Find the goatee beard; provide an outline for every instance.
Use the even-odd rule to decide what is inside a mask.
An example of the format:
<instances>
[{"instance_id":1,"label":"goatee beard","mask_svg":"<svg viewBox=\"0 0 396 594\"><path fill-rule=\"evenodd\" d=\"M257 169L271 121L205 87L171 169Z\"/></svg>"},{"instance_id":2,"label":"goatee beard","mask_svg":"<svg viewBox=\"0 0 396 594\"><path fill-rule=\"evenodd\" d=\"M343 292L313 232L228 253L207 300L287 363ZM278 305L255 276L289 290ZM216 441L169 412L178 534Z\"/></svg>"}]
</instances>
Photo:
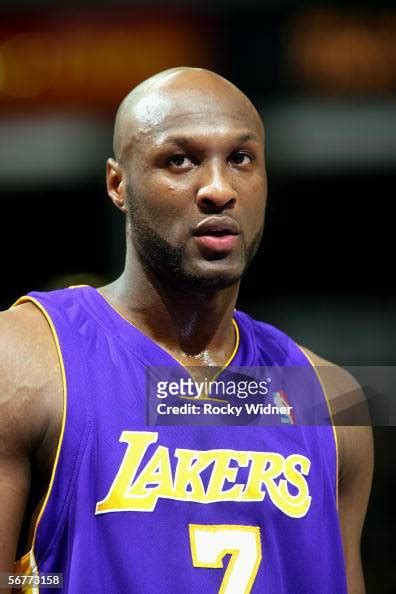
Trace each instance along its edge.
<instances>
[{"instance_id":1,"label":"goatee beard","mask_svg":"<svg viewBox=\"0 0 396 594\"><path fill-rule=\"evenodd\" d=\"M242 278L258 249L263 234L263 225L248 246L244 246L244 266L240 273L233 275L225 273L220 273L212 277L188 271L183 265L184 255L184 247L172 245L156 232L145 218L133 197L129 197L128 204L128 232L143 266L147 267L153 271L156 276L166 278L171 282L185 288L204 293L212 293L236 284Z\"/></svg>"}]
</instances>

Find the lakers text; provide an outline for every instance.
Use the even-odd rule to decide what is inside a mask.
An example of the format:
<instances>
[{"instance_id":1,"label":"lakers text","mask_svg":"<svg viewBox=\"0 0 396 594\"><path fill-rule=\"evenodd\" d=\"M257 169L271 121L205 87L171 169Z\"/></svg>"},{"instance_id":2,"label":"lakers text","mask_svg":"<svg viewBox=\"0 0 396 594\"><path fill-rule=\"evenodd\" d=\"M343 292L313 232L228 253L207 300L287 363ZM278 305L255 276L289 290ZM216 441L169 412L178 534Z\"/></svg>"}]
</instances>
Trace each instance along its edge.
<instances>
[{"instance_id":1,"label":"lakers text","mask_svg":"<svg viewBox=\"0 0 396 594\"><path fill-rule=\"evenodd\" d=\"M171 449L162 445L155 445L158 440L158 432L122 431L119 441L128 445L113 482L104 498L96 504L96 514L123 511L150 512L154 510L159 499L166 499L207 504L225 501L244 502L260 502L268 498L271 503L285 514L293 518L300 518L306 515L310 507L311 498L306 478L309 474L311 463L309 459L300 453L291 454L285 457L281 454L276 452L242 451L229 449L193 450L179 448ZM237 476L241 468L248 469L243 474L243 479Z\"/></svg>"}]
</instances>

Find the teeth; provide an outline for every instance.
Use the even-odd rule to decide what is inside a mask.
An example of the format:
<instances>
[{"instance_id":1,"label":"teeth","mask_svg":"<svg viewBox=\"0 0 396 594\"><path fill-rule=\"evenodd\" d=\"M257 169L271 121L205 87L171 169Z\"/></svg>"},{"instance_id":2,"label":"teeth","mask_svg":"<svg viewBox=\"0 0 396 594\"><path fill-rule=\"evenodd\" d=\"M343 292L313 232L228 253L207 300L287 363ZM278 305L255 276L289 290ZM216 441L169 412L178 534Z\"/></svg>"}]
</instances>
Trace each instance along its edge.
<instances>
[{"instance_id":1,"label":"teeth","mask_svg":"<svg viewBox=\"0 0 396 594\"><path fill-rule=\"evenodd\" d=\"M208 234L210 235L217 236L222 236L229 235L230 233L229 231L225 230L210 230L212 231Z\"/></svg>"}]
</instances>

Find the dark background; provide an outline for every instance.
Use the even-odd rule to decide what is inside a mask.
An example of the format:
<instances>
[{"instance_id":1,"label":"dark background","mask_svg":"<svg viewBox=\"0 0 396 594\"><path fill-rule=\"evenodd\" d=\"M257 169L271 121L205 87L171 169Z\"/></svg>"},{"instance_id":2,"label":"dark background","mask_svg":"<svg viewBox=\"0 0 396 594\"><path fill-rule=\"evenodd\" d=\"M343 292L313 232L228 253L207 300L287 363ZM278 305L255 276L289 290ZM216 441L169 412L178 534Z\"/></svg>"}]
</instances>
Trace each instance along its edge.
<instances>
[{"instance_id":1,"label":"dark background","mask_svg":"<svg viewBox=\"0 0 396 594\"><path fill-rule=\"evenodd\" d=\"M188 9L180 2L115 2L110 10L99 2L58 2L55 10L49 2L3 2L0 11L0 226L1 281L0 305L6 309L17 297L29 291L83 283L100 284L114 278L122 269L124 238L123 220L106 196L104 180L105 158L111 155L112 123L117 105L132 86L161 69L181 64L212 68L233 81L249 95L262 114L265 123L269 192L266 229L261 249L243 283L239 307L283 329L296 340L336 363L355 365L393 365L396 361L393 198L396 179L396 9L392 1L337 2L231 0L210 3L196 2ZM396 592L394 532L396 524L392 495L396 476L393 458L396 442L394 428L375 428L376 473L363 540L363 554L368 594Z\"/></svg>"}]
</instances>

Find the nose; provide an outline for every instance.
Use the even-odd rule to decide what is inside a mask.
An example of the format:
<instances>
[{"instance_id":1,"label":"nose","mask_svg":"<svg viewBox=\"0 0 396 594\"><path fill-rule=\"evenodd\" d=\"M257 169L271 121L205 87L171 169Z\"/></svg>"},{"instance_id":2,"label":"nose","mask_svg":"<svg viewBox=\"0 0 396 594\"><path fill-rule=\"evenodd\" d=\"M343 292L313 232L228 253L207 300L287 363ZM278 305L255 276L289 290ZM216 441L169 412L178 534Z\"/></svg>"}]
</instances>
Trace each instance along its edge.
<instances>
[{"instance_id":1,"label":"nose","mask_svg":"<svg viewBox=\"0 0 396 594\"><path fill-rule=\"evenodd\" d=\"M197 192L196 199L198 205L204 212L219 212L234 206L237 196L236 191L231 184L230 173L226 171L226 165L217 164L208 167L202 179L202 182Z\"/></svg>"}]
</instances>

